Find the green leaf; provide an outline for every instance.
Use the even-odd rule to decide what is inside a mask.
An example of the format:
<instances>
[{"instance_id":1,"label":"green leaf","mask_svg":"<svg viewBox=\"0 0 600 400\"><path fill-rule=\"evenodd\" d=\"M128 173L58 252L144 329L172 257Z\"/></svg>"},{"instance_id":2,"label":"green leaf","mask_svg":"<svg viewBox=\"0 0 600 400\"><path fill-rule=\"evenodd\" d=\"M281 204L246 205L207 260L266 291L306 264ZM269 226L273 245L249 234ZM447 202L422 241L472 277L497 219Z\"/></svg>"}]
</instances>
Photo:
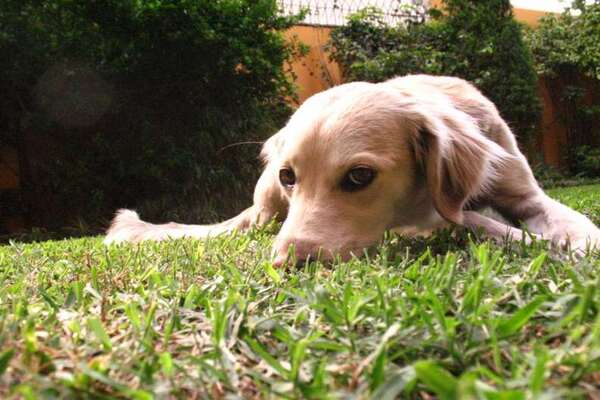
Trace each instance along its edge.
<instances>
[{"instance_id":1,"label":"green leaf","mask_svg":"<svg viewBox=\"0 0 600 400\"><path fill-rule=\"evenodd\" d=\"M137 304L133 302L131 302L126 305L124 309L125 313L128 317L133 326L138 330L142 329L141 328L141 320L140 315Z\"/></svg>"},{"instance_id":2,"label":"green leaf","mask_svg":"<svg viewBox=\"0 0 600 400\"><path fill-rule=\"evenodd\" d=\"M170 353L165 352L160 355L159 359L161 366L161 368L164 374L169 377L173 375L174 367L172 357L171 357Z\"/></svg>"},{"instance_id":3,"label":"green leaf","mask_svg":"<svg viewBox=\"0 0 600 400\"><path fill-rule=\"evenodd\" d=\"M15 349L10 349L0 354L0 377L6 370L11 360L15 353Z\"/></svg>"},{"instance_id":4,"label":"green leaf","mask_svg":"<svg viewBox=\"0 0 600 400\"><path fill-rule=\"evenodd\" d=\"M535 352L536 362L530 378L530 388L533 395L535 397L539 396L544 386L545 380L545 376L546 366L548 359L548 354L547 350L543 347L536 347Z\"/></svg>"},{"instance_id":5,"label":"green leaf","mask_svg":"<svg viewBox=\"0 0 600 400\"><path fill-rule=\"evenodd\" d=\"M54 311L58 311L59 309L59 307L51 297L45 290L41 289L39 291L42 297L50 306Z\"/></svg>"},{"instance_id":6,"label":"green leaf","mask_svg":"<svg viewBox=\"0 0 600 400\"><path fill-rule=\"evenodd\" d=\"M486 392L484 397L488 400L525 400L526 396L524 392L520 391L512 390L507 391L493 392Z\"/></svg>"},{"instance_id":7,"label":"green leaf","mask_svg":"<svg viewBox=\"0 0 600 400\"><path fill-rule=\"evenodd\" d=\"M281 375L287 379L289 378L289 371L281 365L281 363L276 359L266 350L262 346L259 342L249 337L245 337L244 340L257 355L258 355L268 364Z\"/></svg>"},{"instance_id":8,"label":"green leaf","mask_svg":"<svg viewBox=\"0 0 600 400\"><path fill-rule=\"evenodd\" d=\"M103 346L105 351L109 351L113 348L110 339L110 338L106 332L104 327L100 320L96 317L90 317L87 321L88 328L93 332L97 339L101 342Z\"/></svg>"},{"instance_id":9,"label":"green leaf","mask_svg":"<svg viewBox=\"0 0 600 400\"><path fill-rule=\"evenodd\" d=\"M373 393L371 398L381 400L393 400L399 397L400 393L406 388L413 384L416 379L416 374L413 367L407 367L402 370L391 374Z\"/></svg>"},{"instance_id":10,"label":"green leaf","mask_svg":"<svg viewBox=\"0 0 600 400\"><path fill-rule=\"evenodd\" d=\"M535 258L529 265L527 271L530 278L531 279L537 276L541 267L542 267L547 257L547 252L543 252Z\"/></svg>"},{"instance_id":11,"label":"green leaf","mask_svg":"<svg viewBox=\"0 0 600 400\"><path fill-rule=\"evenodd\" d=\"M387 356L385 348L383 352L382 350L376 358L371 371L370 378L370 384L371 390L373 390L380 386L384 382L385 376L385 368L387 361Z\"/></svg>"},{"instance_id":12,"label":"green leaf","mask_svg":"<svg viewBox=\"0 0 600 400\"><path fill-rule=\"evenodd\" d=\"M496 332L499 338L503 338L514 334L520 330L533 316L539 308L546 300L546 296L542 295L538 296L531 302L519 310L509 318L500 320L500 321L496 327Z\"/></svg>"},{"instance_id":13,"label":"green leaf","mask_svg":"<svg viewBox=\"0 0 600 400\"><path fill-rule=\"evenodd\" d=\"M456 397L457 389L457 381L455 377L443 368L430 361L420 361L414 364L414 368L418 379L429 389L438 395L442 399L453 399Z\"/></svg>"},{"instance_id":14,"label":"green leaf","mask_svg":"<svg viewBox=\"0 0 600 400\"><path fill-rule=\"evenodd\" d=\"M268 262L264 263L264 269L267 274L272 280L274 282L277 284L280 284L282 279L281 278L279 274L274 268L272 264Z\"/></svg>"},{"instance_id":15,"label":"green leaf","mask_svg":"<svg viewBox=\"0 0 600 400\"><path fill-rule=\"evenodd\" d=\"M300 366L306 354L306 349L309 343L309 339L303 338L294 345L293 348L291 362L291 366L290 379L297 382L300 369Z\"/></svg>"}]
</instances>

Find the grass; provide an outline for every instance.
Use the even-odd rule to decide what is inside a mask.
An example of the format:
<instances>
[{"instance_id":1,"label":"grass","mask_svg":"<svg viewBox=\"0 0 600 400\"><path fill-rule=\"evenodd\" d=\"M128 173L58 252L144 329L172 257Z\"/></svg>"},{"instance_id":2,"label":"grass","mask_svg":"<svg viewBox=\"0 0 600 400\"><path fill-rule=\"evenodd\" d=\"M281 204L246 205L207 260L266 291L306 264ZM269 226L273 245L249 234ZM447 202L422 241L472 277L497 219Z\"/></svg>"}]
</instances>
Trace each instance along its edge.
<instances>
[{"instance_id":1,"label":"grass","mask_svg":"<svg viewBox=\"0 0 600 400\"><path fill-rule=\"evenodd\" d=\"M600 398L600 263L594 255L578 260L546 253L544 245L497 245L475 238L463 231L444 231L427 240L389 236L375 252L363 258L326 267L315 262L302 269L275 270L268 257L274 227L202 242L186 240L105 248L98 237L32 244L13 243L0 249L0 398L316 398L527 399ZM600 222L600 185L555 190L551 193Z\"/></svg>"}]
</instances>

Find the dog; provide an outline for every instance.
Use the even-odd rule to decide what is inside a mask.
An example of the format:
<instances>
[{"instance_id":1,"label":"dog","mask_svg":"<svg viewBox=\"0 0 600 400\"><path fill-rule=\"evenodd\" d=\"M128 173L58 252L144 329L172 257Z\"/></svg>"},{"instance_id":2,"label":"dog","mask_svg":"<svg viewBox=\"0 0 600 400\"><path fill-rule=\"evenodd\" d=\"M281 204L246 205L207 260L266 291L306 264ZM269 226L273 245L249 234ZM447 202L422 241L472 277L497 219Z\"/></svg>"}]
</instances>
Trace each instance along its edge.
<instances>
[{"instance_id":1,"label":"dog","mask_svg":"<svg viewBox=\"0 0 600 400\"><path fill-rule=\"evenodd\" d=\"M520 152L515 137L493 103L467 82L459 78L422 75L409 75L378 83L356 82L340 85L312 96L301 105L282 129L265 142L261 154L265 167L256 185L252 206L231 219L214 225L152 224L141 221L135 211L119 210L108 230L105 243L157 240L185 237L202 238L265 224L274 219L283 223L273 245L274 265L281 266L310 259L330 260L336 257L346 260L379 242L385 231L397 227L417 231L435 229L450 223L482 231L494 239L531 240L531 236L546 239L558 246L582 252L600 246L600 230L585 216L548 197L538 185L524 155ZM506 223L487 217L478 211L489 206L503 217ZM525 233L519 226L525 226L531 235Z\"/></svg>"}]
</instances>

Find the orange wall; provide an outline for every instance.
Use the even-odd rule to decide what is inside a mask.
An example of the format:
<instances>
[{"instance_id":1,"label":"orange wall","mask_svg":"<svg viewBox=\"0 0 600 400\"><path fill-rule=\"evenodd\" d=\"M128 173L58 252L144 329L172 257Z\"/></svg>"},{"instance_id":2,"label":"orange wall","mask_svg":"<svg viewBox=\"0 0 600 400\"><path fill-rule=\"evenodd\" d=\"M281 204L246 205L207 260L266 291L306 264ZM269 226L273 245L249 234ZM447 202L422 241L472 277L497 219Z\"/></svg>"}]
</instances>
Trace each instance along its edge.
<instances>
[{"instance_id":1,"label":"orange wall","mask_svg":"<svg viewBox=\"0 0 600 400\"><path fill-rule=\"evenodd\" d=\"M516 20L526 24L533 27L537 26L539 23L539 19L544 16L548 14L547 12L543 12L541 11L524 9L514 8L513 11Z\"/></svg>"},{"instance_id":2,"label":"orange wall","mask_svg":"<svg viewBox=\"0 0 600 400\"><path fill-rule=\"evenodd\" d=\"M314 94L327 89L338 84L342 83L340 67L335 63L329 60L328 55L324 48L329 39L332 28L328 27L297 25L291 28L287 33L287 37L296 39L309 46L310 50L307 56L292 64L292 69L296 77L296 84L298 88L299 99L301 103L307 98Z\"/></svg>"}]
</instances>

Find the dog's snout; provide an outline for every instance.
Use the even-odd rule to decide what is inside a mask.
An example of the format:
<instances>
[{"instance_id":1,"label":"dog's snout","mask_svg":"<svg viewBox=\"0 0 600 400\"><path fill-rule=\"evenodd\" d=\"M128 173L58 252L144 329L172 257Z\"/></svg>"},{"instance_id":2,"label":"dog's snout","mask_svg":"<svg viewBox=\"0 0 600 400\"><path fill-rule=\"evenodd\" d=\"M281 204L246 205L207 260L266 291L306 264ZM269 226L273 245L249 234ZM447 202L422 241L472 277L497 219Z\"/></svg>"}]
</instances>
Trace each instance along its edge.
<instances>
[{"instance_id":1,"label":"dog's snout","mask_svg":"<svg viewBox=\"0 0 600 400\"><path fill-rule=\"evenodd\" d=\"M308 258L304 259L295 258L291 258L287 255L283 256L278 255L273 262L273 265L277 268L282 268L288 266L294 266L300 268L304 267L307 262L308 262Z\"/></svg>"}]
</instances>

